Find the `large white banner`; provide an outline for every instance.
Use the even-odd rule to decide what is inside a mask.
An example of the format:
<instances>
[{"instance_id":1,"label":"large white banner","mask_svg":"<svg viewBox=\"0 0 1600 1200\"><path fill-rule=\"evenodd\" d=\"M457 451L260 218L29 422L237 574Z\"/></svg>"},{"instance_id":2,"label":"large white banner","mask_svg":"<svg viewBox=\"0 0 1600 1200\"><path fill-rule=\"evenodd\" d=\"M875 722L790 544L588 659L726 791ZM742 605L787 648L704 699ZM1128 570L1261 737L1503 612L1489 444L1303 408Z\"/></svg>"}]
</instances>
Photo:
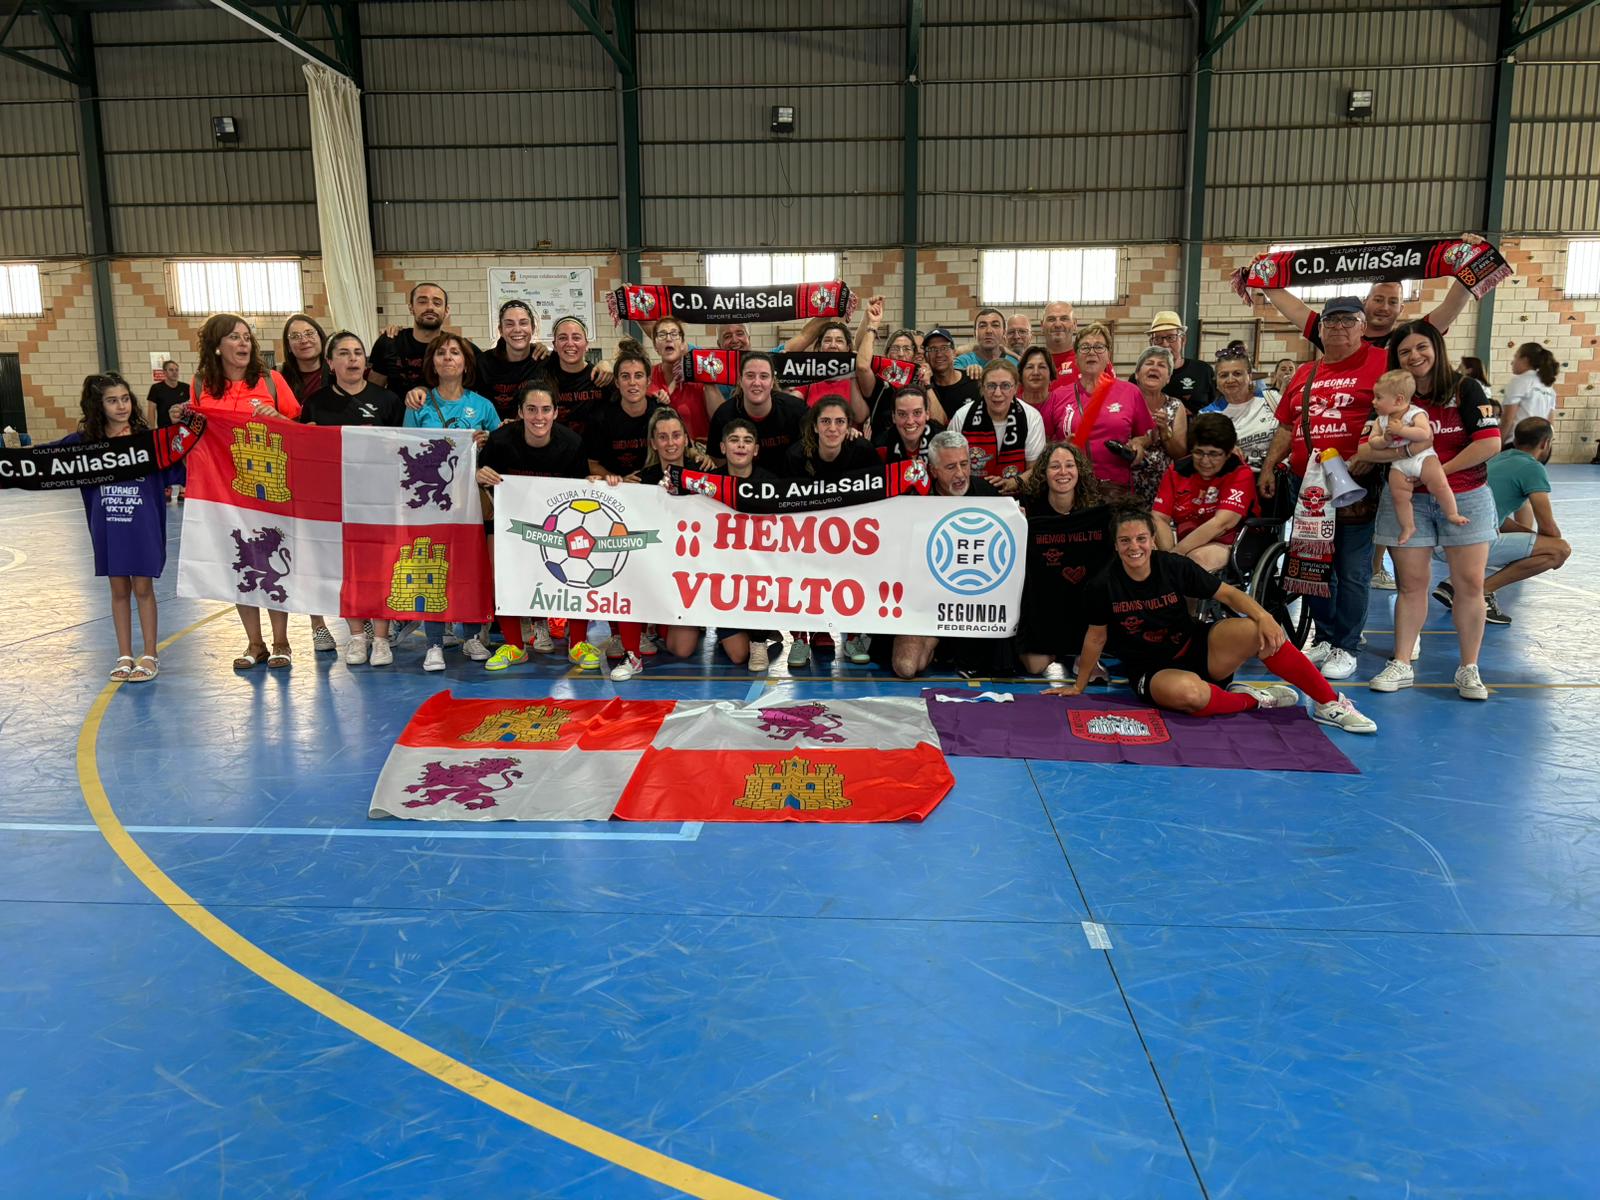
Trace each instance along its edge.
<instances>
[{"instance_id":1,"label":"large white banner","mask_svg":"<svg viewBox=\"0 0 1600 1200\"><path fill-rule=\"evenodd\" d=\"M909 496L811 512L774 514L742 513L702 495L670 495L657 486L596 484L531 477L508 477L497 488L494 525L496 611L501 614L618 619L679 625L811 631L877 632L942 636L1004 636L1016 630L1026 555L1026 519L1010 499L961 499Z\"/></svg>"},{"instance_id":2,"label":"large white banner","mask_svg":"<svg viewBox=\"0 0 1600 1200\"><path fill-rule=\"evenodd\" d=\"M593 267L576 268L537 266L492 267L487 270L490 323L489 344L498 337L496 322L500 304L513 299L528 303L537 316L537 335L549 342L554 322L567 315L580 317L586 329L594 330L593 305Z\"/></svg>"}]
</instances>

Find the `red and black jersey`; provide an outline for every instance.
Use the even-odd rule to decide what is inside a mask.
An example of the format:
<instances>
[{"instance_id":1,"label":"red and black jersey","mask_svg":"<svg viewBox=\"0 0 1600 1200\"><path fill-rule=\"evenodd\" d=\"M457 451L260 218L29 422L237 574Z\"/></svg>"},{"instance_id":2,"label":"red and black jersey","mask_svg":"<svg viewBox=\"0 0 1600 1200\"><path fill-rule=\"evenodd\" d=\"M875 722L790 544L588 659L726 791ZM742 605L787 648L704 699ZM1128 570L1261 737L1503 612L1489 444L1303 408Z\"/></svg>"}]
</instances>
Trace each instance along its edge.
<instances>
[{"instance_id":1,"label":"red and black jersey","mask_svg":"<svg viewBox=\"0 0 1600 1200\"><path fill-rule=\"evenodd\" d=\"M582 435L584 431L584 415L589 406L598 402L617 402L617 390L609 383L603 387L594 384L590 366L586 364L575 372L567 372L557 363L551 367L550 372L558 391L556 420Z\"/></svg>"},{"instance_id":2,"label":"red and black jersey","mask_svg":"<svg viewBox=\"0 0 1600 1200\"><path fill-rule=\"evenodd\" d=\"M634 474L642 469L648 457L648 424L653 412L663 406L653 399L647 399L643 412L636 416L627 413L620 402L600 401L591 404L583 414L583 445L589 459L600 464L608 473L625 476Z\"/></svg>"},{"instance_id":3,"label":"red and black jersey","mask_svg":"<svg viewBox=\"0 0 1600 1200\"><path fill-rule=\"evenodd\" d=\"M550 378L547 364L550 360L536 360L531 356L515 363L504 358L502 345L498 344L476 360L476 382L473 389L490 401L503 421L516 418L516 392L528 380L537 380L556 390L556 385Z\"/></svg>"},{"instance_id":4,"label":"red and black jersey","mask_svg":"<svg viewBox=\"0 0 1600 1200\"><path fill-rule=\"evenodd\" d=\"M1030 422L1040 418L1025 404L1014 399L1003 429L997 430L984 401L978 400L970 403L953 415L951 428L964 435L971 448L972 469L975 473L988 477L1021 475L1026 469Z\"/></svg>"},{"instance_id":5,"label":"red and black jersey","mask_svg":"<svg viewBox=\"0 0 1600 1200\"><path fill-rule=\"evenodd\" d=\"M1084 615L1088 625L1107 627L1107 647L1127 668L1132 678L1177 659L1196 637L1205 637L1205 629L1190 612L1188 601L1213 599L1222 581L1184 555L1157 551L1150 556L1150 574L1143 580L1130 579L1119 558L1113 557L1087 587L1084 602Z\"/></svg>"},{"instance_id":6,"label":"red and black jersey","mask_svg":"<svg viewBox=\"0 0 1600 1200\"><path fill-rule=\"evenodd\" d=\"M1169 466L1160 482L1151 510L1172 519L1180 540L1221 511L1234 512L1242 518L1251 513L1256 501L1255 472L1235 454L1231 454L1217 474L1208 480L1200 475L1189 457ZM1214 540L1219 544L1232 545L1240 527L1236 525Z\"/></svg>"},{"instance_id":7,"label":"red and black jersey","mask_svg":"<svg viewBox=\"0 0 1600 1200\"><path fill-rule=\"evenodd\" d=\"M875 438L874 445L881 461L887 464L891 464L903 461L911 456L906 447L898 429L892 426L886 431ZM937 422L929 420L925 426L916 455L926 459L931 438L943 430L944 426Z\"/></svg>"}]
</instances>

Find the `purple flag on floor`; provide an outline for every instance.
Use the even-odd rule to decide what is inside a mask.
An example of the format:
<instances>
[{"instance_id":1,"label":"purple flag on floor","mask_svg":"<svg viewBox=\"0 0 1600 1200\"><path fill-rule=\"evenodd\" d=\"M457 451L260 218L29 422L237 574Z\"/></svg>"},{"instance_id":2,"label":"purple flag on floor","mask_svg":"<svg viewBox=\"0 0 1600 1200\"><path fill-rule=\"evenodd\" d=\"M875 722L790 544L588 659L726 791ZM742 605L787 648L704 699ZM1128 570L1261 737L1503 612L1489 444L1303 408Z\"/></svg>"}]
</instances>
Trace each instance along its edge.
<instances>
[{"instance_id":1,"label":"purple flag on floor","mask_svg":"<svg viewBox=\"0 0 1600 1200\"><path fill-rule=\"evenodd\" d=\"M1360 772L1302 708L1290 708L1202 718L1162 711L1137 701L1095 696L1069 697L1017 694L1002 702L993 694L967 689L929 689L924 691L930 717L947 757L985 757L1253 770L1281 770L1352 774Z\"/></svg>"}]
</instances>

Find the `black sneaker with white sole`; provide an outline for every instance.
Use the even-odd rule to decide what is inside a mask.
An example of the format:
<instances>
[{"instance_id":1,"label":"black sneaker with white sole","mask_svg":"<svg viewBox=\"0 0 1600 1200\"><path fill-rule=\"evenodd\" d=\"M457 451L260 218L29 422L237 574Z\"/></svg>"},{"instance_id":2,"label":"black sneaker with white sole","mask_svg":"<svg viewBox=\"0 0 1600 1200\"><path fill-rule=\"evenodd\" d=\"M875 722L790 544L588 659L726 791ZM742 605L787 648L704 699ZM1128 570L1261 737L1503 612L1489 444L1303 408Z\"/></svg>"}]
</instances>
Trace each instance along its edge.
<instances>
[{"instance_id":1,"label":"black sneaker with white sole","mask_svg":"<svg viewBox=\"0 0 1600 1200\"><path fill-rule=\"evenodd\" d=\"M1512 624L1512 617L1500 610L1493 592L1485 592L1486 623L1505 626Z\"/></svg>"},{"instance_id":2,"label":"black sneaker with white sole","mask_svg":"<svg viewBox=\"0 0 1600 1200\"><path fill-rule=\"evenodd\" d=\"M1452 583L1448 580L1443 580L1431 592L1432 597L1448 610L1452 608L1454 596Z\"/></svg>"}]
</instances>

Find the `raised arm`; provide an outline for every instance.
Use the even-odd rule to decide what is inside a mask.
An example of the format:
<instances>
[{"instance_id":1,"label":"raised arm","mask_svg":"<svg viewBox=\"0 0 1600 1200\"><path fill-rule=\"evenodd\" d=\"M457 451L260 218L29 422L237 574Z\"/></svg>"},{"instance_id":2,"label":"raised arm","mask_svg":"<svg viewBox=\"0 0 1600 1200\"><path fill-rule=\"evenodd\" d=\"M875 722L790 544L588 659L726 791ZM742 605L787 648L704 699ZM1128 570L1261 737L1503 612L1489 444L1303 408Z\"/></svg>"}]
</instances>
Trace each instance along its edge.
<instances>
[{"instance_id":1,"label":"raised arm","mask_svg":"<svg viewBox=\"0 0 1600 1200\"><path fill-rule=\"evenodd\" d=\"M1301 300L1285 289L1269 289L1262 289L1262 294L1271 306L1282 316L1293 325L1298 333L1303 334L1313 310Z\"/></svg>"},{"instance_id":2,"label":"raised arm","mask_svg":"<svg viewBox=\"0 0 1600 1200\"><path fill-rule=\"evenodd\" d=\"M884 298L875 296L869 299L865 307L855 340L856 356L856 368L855 379L858 392L869 396L876 388L876 378L870 365L874 356L878 322L882 319L884 308Z\"/></svg>"},{"instance_id":3,"label":"raised arm","mask_svg":"<svg viewBox=\"0 0 1600 1200\"><path fill-rule=\"evenodd\" d=\"M800 331L782 345L781 352L793 353L807 349L820 338L823 326L833 318L821 317L813 317L807 321Z\"/></svg>"}]
</instances>

